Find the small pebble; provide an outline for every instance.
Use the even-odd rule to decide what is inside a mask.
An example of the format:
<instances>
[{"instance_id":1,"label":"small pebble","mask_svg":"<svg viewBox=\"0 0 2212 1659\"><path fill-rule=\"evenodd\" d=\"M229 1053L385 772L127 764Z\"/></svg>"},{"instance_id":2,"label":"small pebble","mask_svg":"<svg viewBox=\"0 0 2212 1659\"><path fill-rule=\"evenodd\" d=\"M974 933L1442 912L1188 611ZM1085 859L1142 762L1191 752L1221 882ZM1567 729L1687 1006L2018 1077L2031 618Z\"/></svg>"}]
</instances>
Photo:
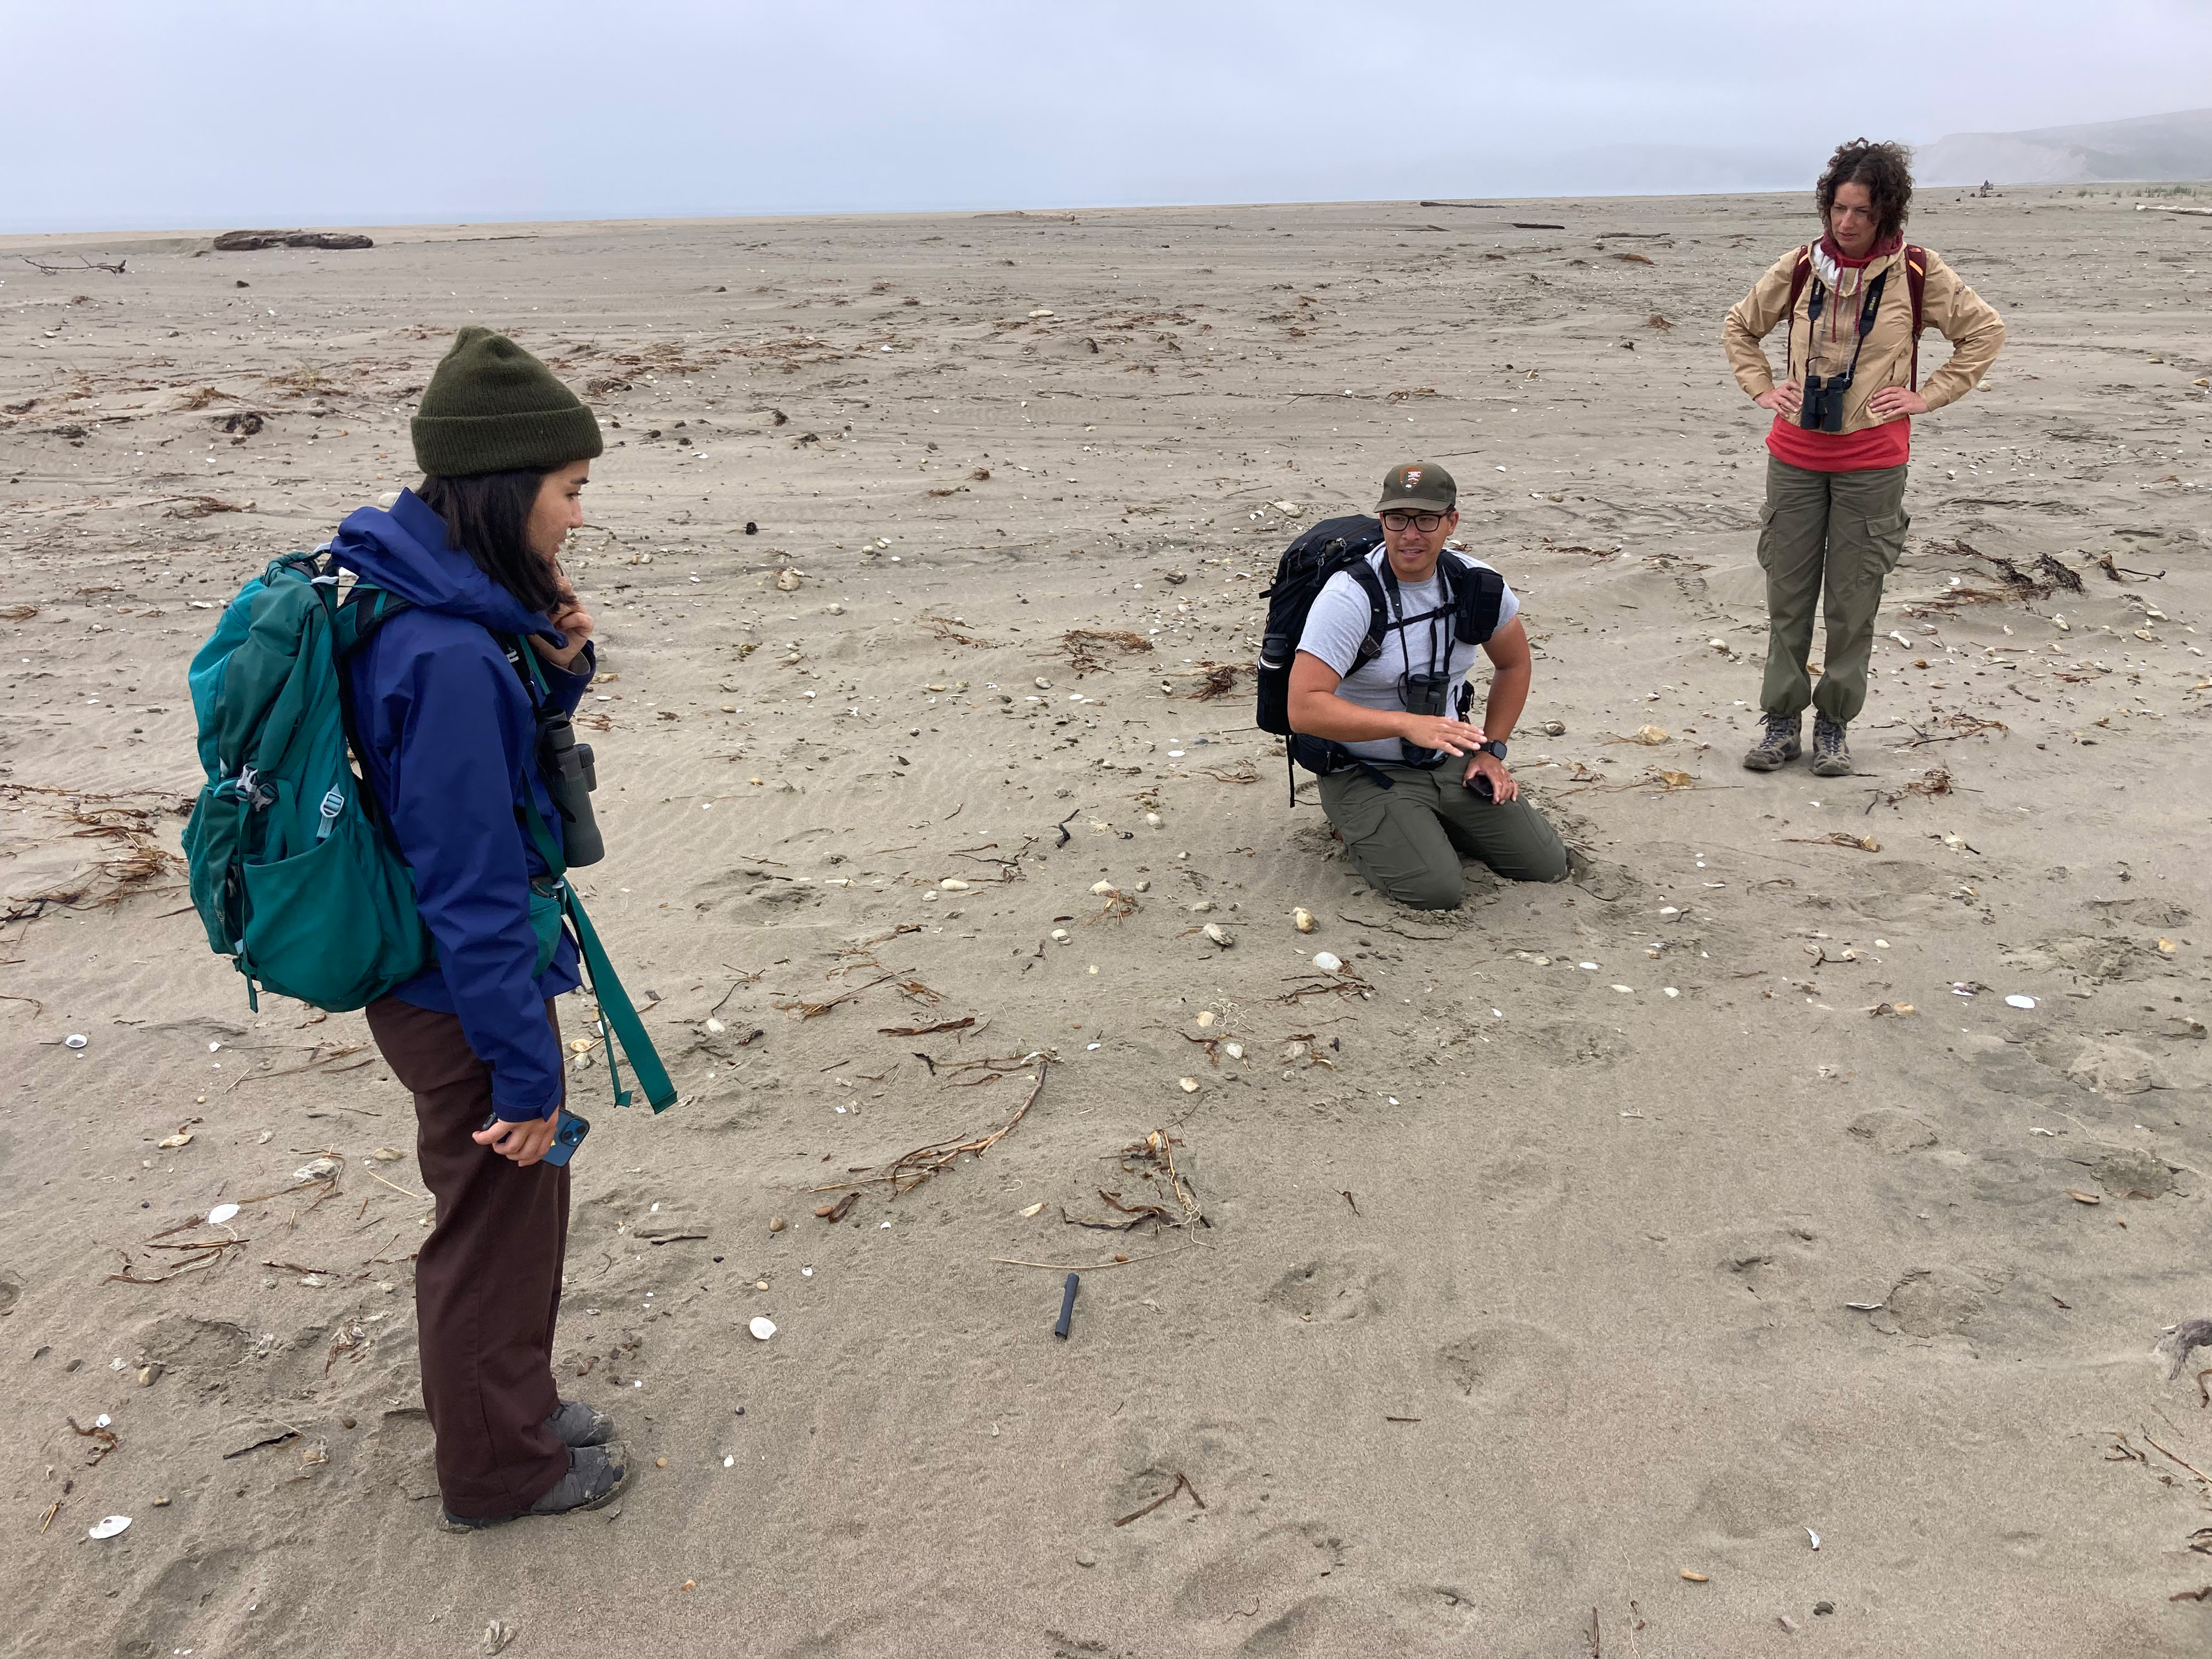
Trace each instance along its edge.
<instances>
[{"instance_id":1,"label":"small pebble","mask_svg":"<svg viewBox=\"0 0 2212 1659\"><path fill-rule=\"evenodd\" d=\"M660 1468L665 1468L668 1465L668 1460L665 1455L655 1458L655 1467Z\"/></svg>"},{"instance_id":2,"label":"small pebble","mask_svg":"<svg viewBox=\"0 0 2212 1659\"><path fill-rule=\"evenodd\" d=\"M1097 1556L1091 1552L1085 1550L1078 1552L1075 1559L1078 1565L1084 1568L1091 1568L1097 1565Z\"/></svg>"},{"instance_id":3,"label":"small pebble","mask_svg":"<svg viewBox=\"0 0 2212 1659\"><path fill-rule=\"evenodd\" d=\"M787 1224L786 1218L781 1216L772 1216L769 1223L769 1231L772 1233L779 1232L785 1230Z\"/></svg>"},{"instance_id":4,"label":"small pebble","mask_svg":"<svg viewBox=\"0 0 2212 1659\"><path fill-rule=\"evenodd\" d=\"M1292 919L1296 930L1302 933L1312 933L1316 930L1317 923L1316 917L1310 910L1299 907L1293 909Z\"/></svg>"},{"instance_id":5,"label":"small pebble","mask_svg":"<svg viewBox=\"0 0 2212 1659\"><path fill-rule=\"evenodd\" d=\"M1709 1582L1709 1575L1686 1568L1680 1569L1679 1576L1681 1579L1687 1582L1701 1583Z\"/></svg>"}]
</instances>

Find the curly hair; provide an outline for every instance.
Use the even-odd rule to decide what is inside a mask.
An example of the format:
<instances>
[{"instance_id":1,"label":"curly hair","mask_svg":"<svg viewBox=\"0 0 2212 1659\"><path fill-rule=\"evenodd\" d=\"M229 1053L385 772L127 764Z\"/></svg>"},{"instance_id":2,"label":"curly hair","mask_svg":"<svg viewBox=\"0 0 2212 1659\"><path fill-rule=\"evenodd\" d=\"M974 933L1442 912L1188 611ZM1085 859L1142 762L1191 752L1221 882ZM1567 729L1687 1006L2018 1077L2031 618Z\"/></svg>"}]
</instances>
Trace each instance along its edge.
<instances>
[{"instance_id":1,"label":"curly hair","mask_svg":"<svg viewBox=\"0 0 2212 1659\"><path fill-rule=\"evenodd\" d=\"M1908 217L1913 186L1910 171L1911 151L1895 142L1875 143L1861 137L1837 148L1816 185L1816 204L1825 228L1838 188L1848 182L1866 186L1878 220L1875 243L1879 246L1900 235Z\"/></svg>"}]
</instances>

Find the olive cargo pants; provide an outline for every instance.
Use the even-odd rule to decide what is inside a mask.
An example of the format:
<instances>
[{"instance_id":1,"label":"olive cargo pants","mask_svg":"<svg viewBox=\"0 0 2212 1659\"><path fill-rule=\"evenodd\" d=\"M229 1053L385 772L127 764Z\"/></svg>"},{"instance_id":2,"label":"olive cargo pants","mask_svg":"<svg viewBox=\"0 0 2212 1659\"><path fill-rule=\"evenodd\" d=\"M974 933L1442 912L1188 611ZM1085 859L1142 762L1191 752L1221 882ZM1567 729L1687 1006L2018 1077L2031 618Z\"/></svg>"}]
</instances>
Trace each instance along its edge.
<instances>
[{"instance_id":1,"label":"olive cargo pants","mask_svg":"<svg viewBox=\"0 0 2212 1659\"><path fill-rule=\"evenodd\" d=\"M1507 880L1548 881L1563 879L1568 866L1565 848L1553 827L1522 797L1504 804L1481 799L1461 782L1467 762L1463 757L1431 770L1394 765L1378 767L1393 782L1387 789L1357 766L1320 777L1317 788L1325 811L1358 872L1377 890L1401 903L1425 909L1455 909L1465 897L1461 854L1479 860Z\"/></svg>"},{"instance_id":2,"label":"olive cargo pants","mask_svg":"<svg viewBox=\"0 0 2212 1659\"><path fill-rule=\"evenodd\" d=\"M1795 720L1810 702L1820 715L1846 726L1864 706L1875 624L1886 577L1899 562L1910 520L1903 507L1908 466L1832 473L1797 468L1771 456L1757 555L1765 573L1771 630L1760 702L1765 715ZM1817 604L1824 612L1826 633L1821 678L1817 690L1811 686L1808 667Z\"/></svg>"}]
</instances>

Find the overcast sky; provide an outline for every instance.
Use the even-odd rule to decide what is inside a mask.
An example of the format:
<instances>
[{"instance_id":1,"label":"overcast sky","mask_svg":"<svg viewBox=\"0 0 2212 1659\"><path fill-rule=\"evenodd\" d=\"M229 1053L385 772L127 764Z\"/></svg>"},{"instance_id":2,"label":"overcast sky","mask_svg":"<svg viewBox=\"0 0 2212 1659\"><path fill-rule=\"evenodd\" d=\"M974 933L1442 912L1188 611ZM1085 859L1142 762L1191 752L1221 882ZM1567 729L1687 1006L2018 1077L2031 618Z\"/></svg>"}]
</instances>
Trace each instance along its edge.
<instances>
[{"instance_id":1,"label":"overcast sky","mask_svg":"<svg viewBox=\"0 0 2212 1659\"><path fill-rule=\"evenodd\" d=\"M181 228L550 218L1766 188L1803 185L1835 141L1861 133L1924 142L1945 134L2103 120L2212 105L2212 0L1873 0L1813 6L1785 0L1553 1L1101 0L1090 4L702 0L0 0L0 229Z\"/></svg>"}]
</instances>

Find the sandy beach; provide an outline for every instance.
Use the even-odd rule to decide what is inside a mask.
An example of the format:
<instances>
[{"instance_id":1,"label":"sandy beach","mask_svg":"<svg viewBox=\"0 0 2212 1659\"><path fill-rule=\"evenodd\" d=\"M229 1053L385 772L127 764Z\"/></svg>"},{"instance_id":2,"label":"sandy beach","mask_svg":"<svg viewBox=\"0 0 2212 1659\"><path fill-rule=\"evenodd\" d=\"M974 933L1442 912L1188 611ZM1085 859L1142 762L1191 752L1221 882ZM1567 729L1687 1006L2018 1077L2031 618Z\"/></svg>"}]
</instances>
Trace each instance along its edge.
<instances>
[{"instance_id":1,"label":"sandy beach","mask_svg":"<svg viewBox=\"0 0 2212 1659\"><path fill-rule=\"evenodd\" d=\"M0 1575L22 1654L252 1656L1516 1656L1700 1659L1776 1654L2173 1659L2212 1650L2212 1350L2169 1376L2160 1333L2211 1310L2205 921L2212 225L2100 190L1923 191L1910 228L2003 312L2009 341L1984 390L1915 424L1910 551L1889 587L1851 778L1744 773L1766 633L1756 538L1765 422L1726 373L1720 315L1813 222L1805 200L1757 196L379 229L369 251L212 252L207 234L0 239L0 642L5 642L0 1128ZM405 417L456 326L507 329L588 397L608 439L568 562L603 641L588 716L610 856L578 884L684 1097L664 1116L612 1108L600 1066L570 1079L594 1133L578 1159L558 1369L563 1389L617 1413L638 1471L616 1509L461 1538L442 1534L416 1376L410 1257L426 1223L410 1103L352 1015L246 994L191 913L175 853L198 775L184 670L227 599L265 563L413 481ZM1577 854L1568 883L1508 888L1476 870L1460 912L1403 911L1368 893L1252 716L1250 664L1274 558L1303 525L1367 506L1385 467L1423 456L1462 481L1462 543L1512 582L1538 655L1513 767ZM1082 1272L1069 1338L1052 1334L1067 1269Z\"/></svg>"}]
</instances>

